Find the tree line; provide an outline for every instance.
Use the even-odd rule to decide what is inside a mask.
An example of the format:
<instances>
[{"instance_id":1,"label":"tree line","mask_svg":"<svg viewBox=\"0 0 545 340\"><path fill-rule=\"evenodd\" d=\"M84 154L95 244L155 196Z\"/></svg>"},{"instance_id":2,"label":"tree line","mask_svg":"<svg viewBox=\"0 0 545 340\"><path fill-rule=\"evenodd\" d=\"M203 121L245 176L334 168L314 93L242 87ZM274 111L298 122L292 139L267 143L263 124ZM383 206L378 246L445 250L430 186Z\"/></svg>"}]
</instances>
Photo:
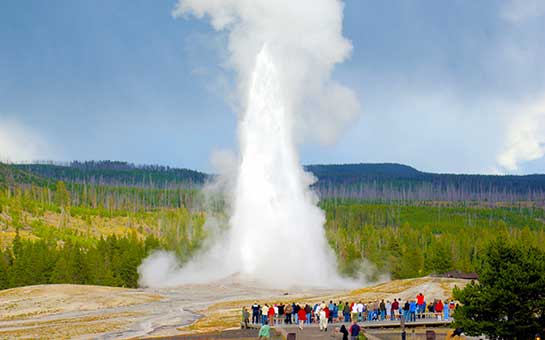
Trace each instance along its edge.
<instances>
[{"instance_id":1,"label":"tree line","mask_svg":"<svg viewBox=\"0 0 545 340\"><path fill-rule=\"evenodd\" d=\"M149 236L143 240L139 240L134 234L121 237L111 236L99 239L95 245L90 246L68 241L59 243L45 239L35 240L23 240L18 233L9 249L0 250L0 289L31 285L57 283L83 284L128 287L138 287L138 274L137 269L143 259L154 249L160 247L160 241L153 236Z\"/></svg>"}]
</instances>

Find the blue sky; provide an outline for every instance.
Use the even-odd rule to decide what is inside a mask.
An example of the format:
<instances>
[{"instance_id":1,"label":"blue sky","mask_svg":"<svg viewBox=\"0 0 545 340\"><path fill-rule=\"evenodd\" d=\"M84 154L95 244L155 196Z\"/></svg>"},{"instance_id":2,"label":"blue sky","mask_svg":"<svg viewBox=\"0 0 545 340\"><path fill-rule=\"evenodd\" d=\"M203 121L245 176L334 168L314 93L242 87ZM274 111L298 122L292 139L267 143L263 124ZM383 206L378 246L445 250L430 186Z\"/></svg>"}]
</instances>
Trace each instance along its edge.
<instances>
[{"instance_id":1,"label":"blue sky","mask_svg":"<svg viewBox=\"0 0 545 340\"><path fill-rule=\"evenodd\" d=\"M193 18L175 19L170 15L176 1L150 1L5 0L0 3L0 159L50 159L59 160L112 159L143 163L154 163L209 170L209 157L215 149L236 149L236 114L229 103L228 95L233 75L225 66L226 36L212 30L206 21ZM345 8L344 33L354 45L352 58L335 69L334 78L354 89L362 105L361 117L344 132L336 144L328 146L312 143L301 145L301 161L307 163L400 162L428 171L467 173L545 173L545 2L540 0L514 1L383 1L347 0Z\"/></svg>"}]
</instances>

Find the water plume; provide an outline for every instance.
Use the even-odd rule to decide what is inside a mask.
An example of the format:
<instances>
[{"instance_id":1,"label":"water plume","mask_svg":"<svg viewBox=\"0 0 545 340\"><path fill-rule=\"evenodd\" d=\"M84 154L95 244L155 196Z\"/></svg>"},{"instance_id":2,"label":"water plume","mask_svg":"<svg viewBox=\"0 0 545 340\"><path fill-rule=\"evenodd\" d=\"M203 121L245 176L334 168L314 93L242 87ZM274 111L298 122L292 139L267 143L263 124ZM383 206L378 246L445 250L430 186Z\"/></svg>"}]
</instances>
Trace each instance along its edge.
<instances>
[{"instance_id":1,"label":"water plume","mask_svg":"<svg viewBox=\"0 0 545 340\"><path fill-rule=\"evenodd\" d=\"M240 152L237 171L230 197L232 197L229 230L192 261L180 267L173 256L163 252L153 254L139 267L141 285L157 287L193 282L205 282L231 275L277 287L303 286L328 287L345 283L337 274L335 257L327 242L324 231L325 215L317 206L318 197L309 189L315 178L301 168L297 151L298 143L310 137L326 142L333 142L343 126L354 118L359 108L357 100L352 91L333 81L330 76L334 65L346 59L351 52L351 43L342 36L342 2L335 0L235 0L188 0L180 1L174 11L175 15L193 14L199 17L209 16L215 29L229 32L230 64L237 74L241 113L239 123Z\"/></svg>"}]
</instances>

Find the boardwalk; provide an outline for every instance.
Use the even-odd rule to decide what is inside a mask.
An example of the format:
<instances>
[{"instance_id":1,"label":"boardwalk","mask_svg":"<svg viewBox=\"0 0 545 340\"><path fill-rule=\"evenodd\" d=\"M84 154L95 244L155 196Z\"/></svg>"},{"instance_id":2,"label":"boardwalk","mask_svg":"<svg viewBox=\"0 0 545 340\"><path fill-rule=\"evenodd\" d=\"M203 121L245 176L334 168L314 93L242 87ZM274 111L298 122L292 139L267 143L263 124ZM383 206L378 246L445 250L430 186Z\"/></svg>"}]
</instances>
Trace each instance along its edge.
<instances>
[{"instance_id":1,"label":"boardwalk","mask_svg":"<svg viewBox=\"0 0 545 340\"><path fill-rule=\"evenodd\" d=\"M350 323L329 323L327 332L321 332L317 323L309 324L305 324L303 330L300 330L296 325L278 323L273 327L278 331L279 331L285 339L289 333L296 333L296 340L317 339L335 339L340 338L340 334L334 331L339 328L343 324L348 328ZM428 328L428 329L448 327L452 320L440 320L433 318L428 318L426 319L419 319L415 322L406 322L405 325L408 334L411 334L409 329L416 328ZM364 330L383 329L389 329L393 330L398 329L401 333L401 325L399 320L385 320L383 321L367 321L358 323ZM250 324L249 327L259 329L262 324ZM380 339L380 336L372 336L369 334L372 339Z\"/></svg>"}]
</instances>

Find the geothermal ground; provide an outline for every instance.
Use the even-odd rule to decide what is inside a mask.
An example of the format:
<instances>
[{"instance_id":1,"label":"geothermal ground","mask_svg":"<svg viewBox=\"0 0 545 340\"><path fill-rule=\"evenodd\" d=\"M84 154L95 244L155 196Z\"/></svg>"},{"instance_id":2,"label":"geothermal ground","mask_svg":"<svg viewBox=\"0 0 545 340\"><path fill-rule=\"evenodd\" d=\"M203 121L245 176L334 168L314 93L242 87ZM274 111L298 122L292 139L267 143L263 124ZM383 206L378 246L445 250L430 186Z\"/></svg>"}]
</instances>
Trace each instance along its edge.
<instances>
[{"instance_id":1,"label":"geothermal ground","mask_svg":"<svg viewBox=\"0 0 545 340\"><path fill-rule=\"evenodd\" d=\"M256 300L260 302L315 302L319 300L365 300L403 298L414 298L419 291L431 298L450 298L453 286L463 287L468 281L454 279L425 277L425 278L393 281L352 291L306 289L286 290L265 289L253 283L240 283L232 280L200 285L185 285L175 289L128 289L92 286L66 285L50 285L32 286L0 291L0 338L52 338L124 338L199 333L208 333L239 326L241 306L251 304Z\"/></svg>"}]
</instances>

